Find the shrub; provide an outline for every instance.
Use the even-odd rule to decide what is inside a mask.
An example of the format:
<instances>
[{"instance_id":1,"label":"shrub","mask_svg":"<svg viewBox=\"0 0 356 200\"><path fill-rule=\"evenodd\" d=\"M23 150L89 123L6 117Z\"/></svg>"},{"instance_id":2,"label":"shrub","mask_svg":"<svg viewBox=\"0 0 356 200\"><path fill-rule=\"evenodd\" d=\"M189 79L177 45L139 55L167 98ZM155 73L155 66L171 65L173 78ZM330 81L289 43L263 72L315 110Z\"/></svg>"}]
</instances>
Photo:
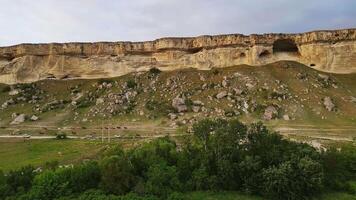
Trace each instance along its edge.
<instances>
[{"instance_id":1,"label":"shrub","mask_svg":"<svg viewBox=\"0 0 356 200\"><path fill-rule=\"evenodd\" d=\"M213 75L217 75L221 72L216 68L214 68L212 71Z\"/></svg>"},{"instance_id":2,"label":"shrub","mask_svg":"<svg viewBox=\"0 0 356 200\"><path fill-rule=\"evenodd\" d=\"M126 82L128 88L132 89L135 88L136 88L137 84L135 81L136 80L130 79Z\"/></svg>"},{"instance_id":3,"label":"shrub","mask_svg":"<svg viewBox=\"0 0 356 200\"><path fill-rule=\"evenodd\" d=\"M166 116L170 113L174 112L174 109L169 103L165 102L161 102L153 100L150 100L146 102L145 107L148 110L153 112L154 117Z\"/></svg>"}]
</instances>

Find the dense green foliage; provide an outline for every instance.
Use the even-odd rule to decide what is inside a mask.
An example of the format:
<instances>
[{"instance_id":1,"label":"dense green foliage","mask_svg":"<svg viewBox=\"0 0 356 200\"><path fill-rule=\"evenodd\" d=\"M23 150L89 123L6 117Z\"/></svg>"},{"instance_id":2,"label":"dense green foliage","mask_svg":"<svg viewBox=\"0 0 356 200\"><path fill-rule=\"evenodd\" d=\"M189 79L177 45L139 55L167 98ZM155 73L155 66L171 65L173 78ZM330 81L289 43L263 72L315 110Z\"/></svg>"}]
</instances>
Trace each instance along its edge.
<instances>
[{"instance_id":1,"label":"dense green foliage","mask_svg":"<svg viewBox=\"0 0 356 200\"><path fill-rule=\"evenodd\" d=\"M43 200L49 200L53 199L64 200L86 199L93 200L105 200L184 199L183 193L194 191L243 191L273 199L309 199L326 189L341 190L354 192L348 181L355 180L356 164L356 151L354 145L346 146L339 149L331 149L321 152L306 144L294 142L284 139L278 134L270 131L260 123L252 124L247 126L236 120L206 119L197 123L193 127L194 136L179 146L173 141L168 138L161 138L126 151L119 147L109 149L100 160L87 162L80 165L64 168L48 167L42 172L35 172L33 168L27 167L17 171L12 171L5 175L0 172L0 199Z\"/></svg>"}]
</instances>

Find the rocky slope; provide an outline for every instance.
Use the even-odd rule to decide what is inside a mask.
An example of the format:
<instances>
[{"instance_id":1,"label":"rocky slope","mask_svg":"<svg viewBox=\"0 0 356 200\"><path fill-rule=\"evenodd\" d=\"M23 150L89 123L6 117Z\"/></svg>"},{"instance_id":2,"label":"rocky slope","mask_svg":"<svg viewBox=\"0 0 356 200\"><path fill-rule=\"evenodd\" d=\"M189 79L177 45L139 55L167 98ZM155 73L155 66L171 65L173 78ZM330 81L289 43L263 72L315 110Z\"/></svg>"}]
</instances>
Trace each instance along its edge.
<instances>
[{"instance_id":1,"label":"rocky slope","mask_svg":"<svg viewBox=\"0 0 356 200\"><path fill-rule=\"evenodd\" d=\"M107 126L112 126L113 133L121 134L120 125L126 126L133 125L133 129L127 128L131 133L135 133L144 131L148 134L156 134L155 129L160 128L158 134L163 134L167 129L174 130L189 127L197 120L208 117L232 118L236 117L245 122L263 120L266 124L274 126L279 130L290 133L295 132L308 135L312 134L325 137L334 136L349 138L356 137L356 74L331 74L317 71L301 64L294 62L279 62L259 67L243 65L206 71L187 69L162 72L156 69L148 72L131 73L120 77L103 79L71 80L45 80L33 83L9 85L0 84L0 135L16 133L50 134L65 129L70 133L83 134L100 134L100 128L103 122ZM322 128L329 127L328 133Z\"/></svg>"},{"instance_id":2,"label":"rocky slope","mask_svg":"<svg viewBox=\"0 0 356 200\"><path fill-rule=\"evenodd\" d=\"M238 34L211 36L202 36L190 38L164 38L147 42L117 42L46 44L24 44L7 47L0 47L0 82L10 84L24 82L31 82L49 78L53 79L94 78L112 77L124 75L131 72L144 71L154 67L167 71L185 68L208 69L226 67L243 64L258 66L282 60L297 61L318 70L335 73L356 73L356 29L346 29L331 31L319 31L296 34L275 34L251 35L247 36Z\"/></svg>"}]
</instances>

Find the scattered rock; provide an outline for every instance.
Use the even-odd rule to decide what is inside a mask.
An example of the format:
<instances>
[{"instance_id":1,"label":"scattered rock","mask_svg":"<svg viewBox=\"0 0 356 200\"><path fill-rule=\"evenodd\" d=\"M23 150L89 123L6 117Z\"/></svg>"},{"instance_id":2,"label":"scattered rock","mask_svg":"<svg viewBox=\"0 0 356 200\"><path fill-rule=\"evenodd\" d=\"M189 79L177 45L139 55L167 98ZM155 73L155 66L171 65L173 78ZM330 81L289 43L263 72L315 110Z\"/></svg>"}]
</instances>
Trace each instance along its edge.
<instances>
[{"instance_id":1,"label":"scattered rock","mask_svg":"<svg viewBox=\"0 0 356 200\"><path fill-rule=\"evenodd\" d=\"M178 118L178 116L177 115L173 113L169 113L168 115L171 120L174 120Z\"/></svg>"}]
</instances>

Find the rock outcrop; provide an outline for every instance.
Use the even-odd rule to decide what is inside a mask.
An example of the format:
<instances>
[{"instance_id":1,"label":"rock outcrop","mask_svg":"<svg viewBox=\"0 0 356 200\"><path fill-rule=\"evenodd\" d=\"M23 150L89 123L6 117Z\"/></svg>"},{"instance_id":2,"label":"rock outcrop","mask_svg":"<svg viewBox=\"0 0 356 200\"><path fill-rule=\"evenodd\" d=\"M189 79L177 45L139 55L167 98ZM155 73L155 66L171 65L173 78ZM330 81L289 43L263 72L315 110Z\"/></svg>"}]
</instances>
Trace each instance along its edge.
<instances>
[{"instance_id":1,"label":"rock outcrop","mask_svg":"<svg viewBox=\"0 0 356 200\"><path fill-rule=\"evenodd\" d=\"M29 82L46 79L98 78L120 76L131 72L142 71L155 67L161 70L171 70L190 67L205 70L213 68L225 67L243 64L258 66L282 60L290 60L299 62L319 70L336 73L356 73L356 29L345 29L332 31L317 31L298 34L275 34L251 35L247 36L238 34L211 36L203 36L188 38L164 38L147 42L115 42L47 44L23 44L7 47L0 47L0 82L9 84L23 82Z\"/></svg>"}]
</instances>

